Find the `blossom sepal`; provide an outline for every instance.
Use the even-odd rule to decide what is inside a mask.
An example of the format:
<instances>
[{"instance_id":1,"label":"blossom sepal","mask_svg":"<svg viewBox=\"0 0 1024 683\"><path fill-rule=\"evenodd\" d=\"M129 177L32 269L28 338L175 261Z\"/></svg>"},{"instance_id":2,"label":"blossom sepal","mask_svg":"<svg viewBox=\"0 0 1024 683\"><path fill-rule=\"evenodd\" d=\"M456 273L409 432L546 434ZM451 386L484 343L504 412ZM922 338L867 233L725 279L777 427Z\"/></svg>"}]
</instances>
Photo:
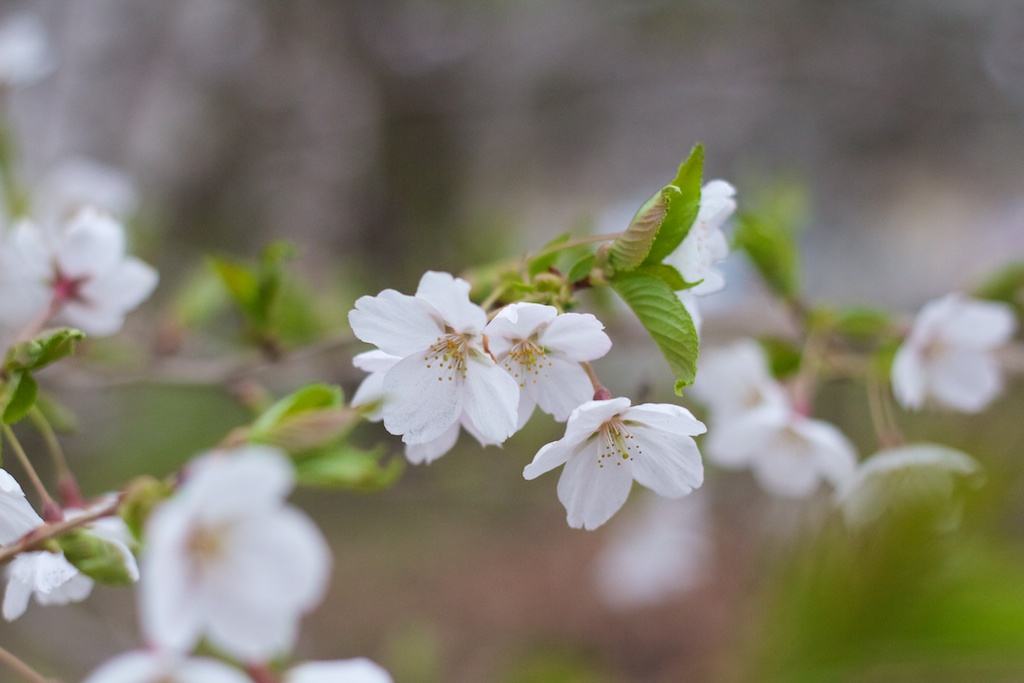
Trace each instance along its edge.
<instances>
[{"instance_id":1,"label":"blossom sepal","mask_svg":"<svg viewBox=\"0 0 1024 683\"><path fill-rule=\"evenodd\" d=\"M102 538L84 529L74 529L62 535L57 542L66 559L83 574L103 584L119 586L132 585L138 578L138 570L133 558L130 562L126 554L127 549L122 545Z\"/></svg>"}]
</instances>

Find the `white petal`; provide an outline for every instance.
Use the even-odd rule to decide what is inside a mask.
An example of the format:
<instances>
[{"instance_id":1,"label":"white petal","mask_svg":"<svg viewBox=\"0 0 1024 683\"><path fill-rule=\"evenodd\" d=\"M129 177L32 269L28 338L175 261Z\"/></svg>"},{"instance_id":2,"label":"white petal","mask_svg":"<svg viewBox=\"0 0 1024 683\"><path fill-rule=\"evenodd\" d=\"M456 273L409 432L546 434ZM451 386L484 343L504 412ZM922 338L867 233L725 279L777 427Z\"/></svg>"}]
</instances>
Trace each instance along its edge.
<instances>
[{"instance_id":1,"label":"white petal","mask_svg":"<svg viewBox=\"0 0 1024 683\"><path fill-rule=\"evenodd\" d=\"M487 316L483 309L470 301L469 296L471 285L466 281L443 272L428 271L421 278L415 297L425 301L438 311L446 324L459 333L481 333L487 322Z\"/></svg>"},{"instance_id":2,"label":"white petal","mask_svg":"<svg viewBox=\"0 0 1024 683\"><path fill-rule=\"evenodd\" d=\"M551 306L532 303L520 302L507 305L484 327L484 334L488 336L490 352L499 360L508 354L512 346L520 340L528 339L537 332L538 328L554 319L558 314L558 310Z\"/></svg>"},{"instance_id":3,"label":"white petal","mask_svg":"<svg viewBox=\"0 0 1024 683\"><path fill-rule=\"evenodd\" d=\"M642 425L630 429L639 451L633 461L633 475L637 482L663 496L677 499L703 484L703 467L698 449L692 437L658 428Z\"/></svg>"},{"instance_id":4,"label":"white petal","mask_svg":"<svg viewBox=\"0 0 1024 683\"><path fill-rule=\"evenodd\" d=\"M33 561L30 557L23 555L14 559L7 569L8 579L2 607L2 613L5 620L12 621L18 618L26 612L33 589L29 579L18 577L17 564Z\"/></svg>"},{"instance_id":5,"label":"white petal","mask_svg":"<svg viewBox=\"0 0 1024 683\"><path fill-rule=\"evenodd\" d=\"M544 412L553 416L558 421L563 422L568 419L573 410L593 398L593 388L590 380L580 364L552 354L547 360L548 366L536 378L525 377L525 371L521 371L521 376L526 378L521 384L522 392L531 396Z\"/></svg>"},{"instance_id":6,"label":"white petal","mask_svg":"<svg viewBox=\"0 0 1024 683\"><path fill-rule=\"evenodd\" d=\"M499 442L503 441L515 432L518 424L519 386L513 378L489 358L472 358L468 360L465 384L466 393L464 407L466 414L475 426L484 437Z\"/></svg>"},{"instance_id":7,"label":"white petal","mask_svg":"<svg viewBox=\"0 0 1024 683\"><path fill-rule=\"evenodd\" d=\"M774 436L788 421L788 412L779 407L768 405L718 423L710 430L705 451L710 459L721 466L733 468L742 467L757 459L760 452L764 450L766 442Z\"/></svg>"},{"instance_id":8,"label":"white petal","mask_svg":"<svg viewBox=\"0 0 1024 683\"><path fill-rule=\"evenodd\" d=\"M602 463L599 457L599 443L595 442L576 452L565 465L557 487L558 497L567 510L567 520L570 527L592 530L602 525L618 511L628 498L633 478L629 461L606 462Z\"/></svg>"},{"instance_id":9,"label":"white petal","mask_svg":"<svg viewBox=\"0 0 1024 683\"><path fill-rule=\"evenodd\" d=\"M80 329L90 336L110 336L120 331L124 323L124 316L122 312L95 307L89 303L70 300L63 305L53 319L54 324L64 325Z\"/></svg>"},{"instance_id":10,"label":"white petal","mask_svg":"<svg viewBox=\"0 0 1024 683\"><path fill-rule=\"evenodd\" d=\"M384 382L386 375L386 371L370 373L359 385L353 395L350 403L351 407L356 408L376 404L372 411L365 413L365 419L375 422L381 421L383 413L383 404L385 399Z\"/></svg>"},{"instance_id":11,"label":"white petal","mask_svg":"<svg viewBox=\"0 0 1024 683\"><path fill-rule=\"evenodd\" d=\"M56 259L63 274L71 278L102 276L116 266L125 257L125 238L123 226L116 220L91 208L87 208L80 211L71 219L62 235L56 254Z\"/></svg>"},{"instance_id":12,"label":"white petal","mask_svg":"<svg viewBox=\"0 0 1024 683\"><path fill-rule=\"evenodd\" d=\"M797 432L809 441L814 451L815 469L824 479L834 485L838 485L853 475L857 462L857 453L851 442L836 426L822 420L802 419L797 422Z\"/></svg>"},{"instance_id":13,"label":"white petal","mask_svg":"<svg viewBox=\"0 0 1024 683\"><path fill-rule=\"evenodd\" d=\"M43 521L27 501L20 486L14 478L4 470L0 469L0 545L7 545L13 543L33 529L42 525Z\"/></svg>"},{"instance_id":14,"label":"white petal","mask_svg":"<svg viewBox=\"0 0 1024 683\"><path fill-rule=\"evenodd\" d=\"M101 308L125 313L135 308L151 295L157 284L159 277L157 271L149 265L138 259L128 258L116 265L100 276L83 284L80 291L82 297Z\"/></svg>"},{"instance_id":15,"label":"white petal","mask_svg":"<svg viewBox=\"0 0 1024 683\"><path fill-rule=\"evenodd\" d=\"M164 649L183 652L191 650L200 638L202 626L201 596L195 592L190 575L192 570L188 547L191 521L183 507L173 499L155 510L147 523L145 536L147 541L141 560L141 576L139 586L139 612L142 631L148 643Z\"/></svg>"},{"instance_id":16,"label":"white petal","mask_svg":"<svg viewBox=\"0 0 1024 683\"><path fill-rule=\"evenodd\" d=\"M134 651L119 655L108 661L95 670L85 679L82 683L153 683L157 681L167 673L167 665L166 656L151 651Z\"/></svg>"},{"instance_id":17,"label":"white petal","mask_svg":"<svg viewBox=\"0 0 1024 683\"><path fill-rule=\"evenodd\" d=\"M202 520L232 519L243 515L248 511L260 510L276 505L285 498L294 486L294 470L287 457L277 448L259 445L247 445L227 451L213 451L192 462L187 471L188 477L180 490L180 498L176 501L199 510Z\"/></svg>"},{"instance_id":18,"label":"white petal","mask_svg":"<svg viewBox=\"0 0 1024 683\"><path fill-rule=\"evenodd\" d=\"M690 289L677 292L677 296L683 304L691 319L697 334L700 335L703 322L703 317L699 307L697 298Z\"/></svg>"},{"instance_id":19,"label":"white petal","mask_svg":"<svg viewBox=\"0 0 1024 683\"><path fill-rule=\"evenodd\" d=\"M231 667L220 661L208 658L190 658L181 663L177 672L177 678L183 683L251 683L252 679L237 669Z\"/></svg>"},{"instance_id":20,"label":"white petal","mask_svg":"<svg viewBox=\"0 0 1024 683\"><path fill-rule=\"evenodd\" d=\"M455 446L461 429L460 423L456 422L438 437L425 443L405 445L405 455L409 462L416 464L427 464L444 455Z\"/></svg>"},{"instance_id":21,"label":"white petal","mask_svg":"<svg viewBox=\"0 0 1024 683\"><path fill-rule=\"evenodd\" d=\"M352 359L353 366L366 372L373 373L383 372L388 370L400 361L401 357L392 355L379 350L374 350L358 354Z\"/></svg>"},{"instance_id":22,"label":"white petal","mask_svg":"<svg viewBox=\"0 0 1024 683\"><path fill-rule=\"evenodd\" d=\"M765 453L752 462L752 470L760 486L765 490L776 495L795 498L805 497L811 494L818 487L820 480L818 473L814 467L814 463L807 453L793 450L775 440L764 444Z\"/></svg>"},{"instance_id":23,"label":"white petal","mask_svg":"<svg viewBox=\"0 0 1024 683\"><path fill-rule=\"evenodd\" d=\"M694 436L705 433L707 429L705 425L694 417L688 409L672 404L644 404L632 407L622 413L622 418L628 425L633 422L679 435Z\"/></svg>"},{"instance_id":24,"label":"white petal","mask_svg":"<svg viewBox=\"0 0 1024 683\"><path fill-rule=\"evenodd\" d=\"M598 432L602 425L613 417L622 413L630 407L630 399L623 397L618 397L608 400L588 401L575 409L570 416L566 426L565 440L573 444L582 443Z\"/></svg>"},{"instance_id":25,"label":"white petal","mask_svg":"<svg viewBox=\"0 0 1024 683\"><path fill-rule=\"evenodd\" d=\"M909 410L918 410L923 406L927 387L927 381L919 350L906 341L897 351L893 361L891 375L892 387L894 395L902 407Z\"/></svg>"},{"instance_id":26,"label":"white petal","mask_svg":"<svg viewBox=\"0 0 1024 683\"><path fill-rule=\"evenodd\" d=\"M375 297L365 296L358 299L348 317L351 328L356 337L363 341L377 346L386 353L404 358L425 351L444 334L444 324L433 317L429 307L416 297L405 295L387 288Z\"/></svg>"},{"instance_id":27,"label":"white petal","mask_svg":"<svg viewBox=\"0 0 1024 683\"><path fill-rule=\"evenodd\" d=\"M434 440L455 424L462 412L466 396L465 381L458 369L450 370L435 361L431 362L418 354L408 357L396 364L386 375L384 381L384 391L388 398L383 407L383 418L386 429L393 434L403 436L403 442L413 444L424 443Z\"/></svg>"},{"instance_id":28,"label":"white petal","mask_svg":"<svg viewBox=\"0 0 1024 683\"><path fill-rule=\"evenodd\" d=\"M942 326L942 337L947 343L981 349L990 349L1005 343L1012 337L1017 325L1016 318L1011 308L1005 304L962 298Z\"/></svg>"},{"instance_id":29,"label":"white petal","mask_svg":"<svg viewBox=\"0 0 1024 683\"><path fill-rule=\"evenodd\" d=\"M357 658L345 660L322 662L308 662L292 668L285 675L284 683L393 683L391 676L380 666L365 658Z\"/></svg>"},{"instance_id":30,"label":"white petal","mask_svg":"<svg viewBox=\"0 0 1024 683\"><path fill-rule=\"evenodd\" d=\"M531 463L524 468L523 476L526 480L531 480L566 463L579 448L580 444L568 442L564 439L547 444L540 449Z\"/></svg>"},{"instance_id":31,"label":"white petal","mask_svg":"<svg viewBox=\"0 0 1024 683\"><path fill-rule=\"evenodd\" d=\"M48 593L44 593L37 590L35 595L38 603L42 605L63 605L84 600L90 595L95 584L92 579L76 571L69 579L53 589Z\"/></svg>"},{"instance_id":32,"label":"white petal","mask_svg":"<svg viewBox=\"0 0 1024 683\"><path fill-rule=\"evenodd\" d=\"M554 350L567 359L579 362L594 360L603 356L611 349L611 340L603 330L604 326L597 318L590 314L567 313L558 316L543 329L537 339L542 347Z\"/></svg>"},{"instance_id":33,"label":"white petal","mask_svg":"<svg viewBox=\"0 0 1024 683\"><path fill-rule=\"evenodd\" d=\"M964 412L975 413L981 411L1002 390L1002 381L996 361L984 353L962 347L958 349L952 349L932 360L928 368L931 380L931 389L937 400L948 406Z\"/></svg>"},{"instance_id":34,"label":"white petal","mask_svg":"<svg viewBox=\"0 0 1024 683\"><path fill-rule=\"evenodd\" d=\"M717 269L709 268L703 272L703 276L701 282L688 290L695 296L705 296L716 293L724 289L726 285L724 276Z\"/></svg>"}]
</instances>

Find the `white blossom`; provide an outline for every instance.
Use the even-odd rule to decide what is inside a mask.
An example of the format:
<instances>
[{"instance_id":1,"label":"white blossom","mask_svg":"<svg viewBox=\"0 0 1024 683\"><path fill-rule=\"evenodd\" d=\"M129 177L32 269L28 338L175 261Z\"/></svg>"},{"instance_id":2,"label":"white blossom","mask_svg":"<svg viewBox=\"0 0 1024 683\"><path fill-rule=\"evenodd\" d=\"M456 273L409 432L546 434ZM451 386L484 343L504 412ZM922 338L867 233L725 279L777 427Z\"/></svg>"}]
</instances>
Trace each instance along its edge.
<instances>
[{"instance_id":1,"label":"white blossom","mask_svg":"<svg viewBox=\"0 0 1024 683\"><path fill-rule=\"evenodd\" d=\"M353 358L353 365L370 373L357 388L351 402L353 408L367 407L365 417L372 421L382 420L383 406L385 401L384 378L388 372L401 358L377 350L359 354ZM413 464L428 464L450 451L455 445L462 430L466 431L477 440L481 446L500 445L499 441L489 439L480 433L473 425L467 414L464 410L458 421L437 437L424 443L405 443L404 448L405 457Z\"/></svg>"},{"instance_id":2,"label":"white blossom","mask_svg":"<svg viewBox=\"0 0 1024 683\"><path fill-rule=\"evenodd\" d=\"M706 446L707 456L720 466L732 468L750 467L762 488L774 494L789 497L804 497L814 492L822 479L836 486L852 473L857 461L855 448L833 424L802 415L787 405L769 403L715 426L710 432Z\"/></svg>"},{"instance_id":3,"label":"white blossom","mask_svg":"<svg viewBox=\"0 0 1024 683\"><path fill-rule=\"evenodd\" d=\"M705 426L682 407L669 404L645 404L632 407L627 397L585 402L570 414L564 438L543 447L524 471L524 478L532 479L561 465L565 466L558 483L558 497L567 510L570 527L593 529L603 524L623 505L629 494L633 480L663 496L677 498L700 486L703 480L703 468L697 447L692 437L705 432Z\"/></svg>"},{"instance_id":4,"label":"white blossom","mask_svg":"<svg viewBox=\"0 0 1024 683\"><path fill-rule=\"evenodd\" d=\"M370 660L365 658L352 658L354 659L305 663L292 668L285 674L283 683L393 683L393 680L386 670Z\"/></svg>"},{"instance_id":5,"label":"white blossom","mask_svg":"<svg viewBox=\"0 0 1024 683\"><path fill-rule=\"evenodd\" d=\"M0 87L8 87L26 85L38 81L54 70L54 60L45 25L36 15L20 14L9 19L0 26Z\"/></svg>"},{"instance_id":6,"label":"white blossom","mask_svg":"<svg viewBox=\"0 0 1024 683\"><path fill-rule=\"evenodd\" d=\"M520 388L519 425L526 424L536 405L559 421L566 421L573 410L593 397L594 391L590 380L580 363L597 359L605 355L611 347L611 341L603 329L603 324L591 314L559 313L555 307L531 303L514 303L503 308L484 329L490 350L494 357L518 383Z\"/></svg>"},{"instance_id":7,"label":"white blossom","mask_svg":"<svg viewBox=\"0 0 1024 683\"><path fill-rule=\"evenodd\" d=\"M127 174L118 169L85 157L71 157L61 161L49 170L34 187L32 194L32 215L44 230L58 230L59 226L70 219L80 210L89 207L94 207L119 219L125 219L135 212L138 205L138 194L134 184Z\"/></svg>"},{"instance_id":8,"label":"white blossom","mask_svg":"<svg viewBox=\"0 0 1024 683\"><path fill-rule=\"evenodd\" d=\"M88 334L102 336L116 333L123 324L124 316L149 296L155 287L158 279L156 271L140 260L126 255L124 227L111 217L91 209L82 209L57 233L52 234L26 221L16 226L0 248L0 291L0 327L11 329L49 322L77 327Z\"/></svg>"},{"instance_id":9,"label":"white blossom","mask_svg":"<svg viewBox=\"0 0 1024 683\"><path fill-rule=\"evenodd\" d=\"M960 513L954 504L954 494L959 483L978 484L981 478L981 467L973 458L958 450L936 444L918 443L880 451L860 464L853 475L847 478L836 492L836 500L847 523L854 527L863 527L873 522L889 510L900 510L925 506L943 513L942 525L956 522Z\"/></svg>"},{"instance_id":10,"label":"white blossom","mask_svg":"<svg viewBox=\"0 0 1024 683\"><path fill-rule=\"evenodd\" d=\"M982 410L1002 389L1002 381L998 364L991 351L1011 339L1017 323L1010 308L1002 304L971 299L959 293L953 293L925 305L916 318L912 329L895 356L892 369L893 391L900 404L907 409L920 409L929 397L945 407L972 413Z\"/></svg>"},{"instance_id":11,"label":"white blossom","mask_svg":"<svg viewBox=\"0 0 1024 683\"><path fill-rule=\"evenodd\" d=\"M28 502L22 489L14 477L4 470L0 468L0 545L10 545L32 530L42 525L43 521Z\"/></svg>"},{"instance_id":12,"label":"white blossom","mask_svg":"<svg viewBox=\"0 0 1024 683\"><path fill-rule=\"evenodd\" d=\"M610 536L597 558L594 577L598 594L604 604L617 609L626 609L658 604L672 597L696 588L707 575L712 555L707 501L700 490L681 499L667 499L656 496L646 496L641 504L613 522Z\"/></svg>"},{"instance_id":13,"label":"white blossom","mask_svg":"<svg viewBox=\"0 0 1024 683\"><path fill-rule=\"evenodd\" d=\"M725 287L724 276L712 267L727 257L729 252L728 243L721 228L736 209L735 188L724 180L713 180L702 187L698 213L687 235L676 249L663 262L676 268L688 283L700 283L687 291L699 297L719 291Z\"/></svg>"},{"instance_id":14,"label":"white blossom","mask_svg":"<svg viewBox=\"0 0 1024 683\"><path fill-rule=\"evenodd\" d=\"M159 651L134 651L119 655L106 662L90 674L82 683L252 683L252 679L239 670L220 661L208 658L198 657L186 658L174 653Z\"/></svg>"},{"instance_id":15,"label":"white blossom","mask_svg":"<svg viewBox=\"0 0 1024 683\"><path fill-rule=\"evenodd\" d=\"M348 317L355 336L400 359L384 376L383 389L386 396L382 410L383 422L390 433L402 436L405 443L422 444L439 437L459 421L464 412L483 436L498 443L516 431L519 385L498 365L484 348L483 329L487 322L486 312L469 300L470 283L445 273L428 272L421 278L415 297L387 289L374 297L362 296Z\"/></svg>"},{"instance_id":16,"label":"white blossom","mask_svg":"<svg viewBox=\"0 0 1024 683\"><path fill-rule=\"evenodd\" d=\"M788 403L784 389L770 374L767 358L760 344L751 339L741 339L726 347L714 348L703 351L698 362L698 370L695 381L691 389L692 394L709 408L713 424L725 423L736 417L767 404L784 405Z\"/></svg>"},{"instance_id":17,"label":"white blossom","mask_svg":"<svg viewBox=\"0 0 1024 683\"><path fill-rule=\"evenodd\" d=\"M4 618L8 621L16 619L26 612L30 597L34 596L37 603L44 606L53 605L62 605L83 600L89 596L94 584L93 580L81 573L67 561L63 554L44 551L20 553L6 568L7 585L2 608Z\"/></svg>"},{"instance_id":18,"label":"white blossom","mask_svg":"<svg viewBox=\"0 0 1024 683\"><path fill-rule=\"evenodd\" d=\"M191 650L204 634L213 646L245 662L263 661L288 650L294 642L299 618L320 600L327 584L331 557L324 539L310 519L283 501L295 483L293 469L281 451L269 447L247 446L228 452L214 452L191 463L186 480L173 497L159 507L148 521L140 587L140 610L144 633L152 645L179 652Z\"/></svg>"}]
</instances>

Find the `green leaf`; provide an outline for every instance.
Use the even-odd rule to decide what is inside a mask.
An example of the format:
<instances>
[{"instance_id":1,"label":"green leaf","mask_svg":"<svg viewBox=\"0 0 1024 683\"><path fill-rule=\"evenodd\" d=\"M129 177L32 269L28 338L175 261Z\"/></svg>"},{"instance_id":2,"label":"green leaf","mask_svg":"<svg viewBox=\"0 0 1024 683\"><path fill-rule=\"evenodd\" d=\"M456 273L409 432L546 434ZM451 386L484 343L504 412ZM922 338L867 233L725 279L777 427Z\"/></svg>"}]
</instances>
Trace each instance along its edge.
<instances>
[{"instance_id":1,"label":"green leaf","mask_svg":"<svg viewBox=\"0 0 1024 683\"><path fill-rule=\"evenodd\" d=\"M846 308L839 311L834 324L834 329L841 334L855 341L872 341L892 330L892 318L886 311L860 306Z\"/></svg>"},{"instance_id":2,"label":"green leaf","mask_svg":"<svg viewBox=\"0 0 1024 683\"><path fill-rule=\"evenodd\" d=\"M393 458L385 464L380 464L385 448L379 447L371 451L365 451L346 444L337 446L316 450L300 456L295 463L297 482L301 485L322 488L373 491L389 487L396 481L404 470L404 459Z\"/></svg>"},{"instance_id":3,"label":"green leaf","mask_svg":"<svg viewBox=\"0 0 1024 683\"><path fill-rule=\"evenodd\" d=\"M62 535L58 540L58 544L66 559L84 574L104 584L125 586L133 584L135 577L129 571L127 565L130 559L125 556L125 549L84 529L74 529Z\"/></svg>"},{"instance_id":4,"label":"green leaf","mask_svg":"<svg viewBox=\"0 0 1024 683\"><path fill-rule=\"evenodd\" d=\"M569 283L577 282L588 277L594 267L596 259L594 254L587 254L575 262L570 268L568 272L567 279Z\"/></svg>"},{"instance_id":5,"label":"green leaf","mask_svg":"<svg viewBox=\"0 0 1024 683\"><path fill-rule=\"evenodd\" d=\"M789 186L776 189L772 197L759 208L753 211L740 212L734 236L734 247L745 251L765 281L774 292L789 300L797 299L800 285L800 259L798 236L806 216L806 210L802 192L799 188Z\"/></svg>"},{"instance_id":6,"label":"green leaf","mask_svg":"<svg viewBox=\"0 0 1024 683\"><path fill-rule=\"evenodd\" d=\"M527 265L527 270L530 277L532 277L547 271L554 266L559 257L560 253L557 247L567 242L571 237L571 233L564 233L550 241L541 248L539 255L530 260Z\"/></svg>"},{"instance_id":7,"label":"green leaf","mask_svg":"<svg viewBox=\"0 0 1024 683\"><path fill-rule=\"evenodd\" d=\"M974 295L979 298L1006 303L1014 306L1018 315L1024 314L1024 260L1013 262L1003 267L984 281L975 291Z\"/></svg>"},{"instance_id":8,"label":"green leaf","mask_svg":"<svg viewBox=\"0 0 1024 683\"><path fill-rule=\"evenodd\" d=\"M680 396L683 388L693 383L696 372L696 363L698 352L698 338L690 315L671 287L663 280L648 274L633 272L618 275L611 280L612 287L632 309L658 346L672 370L675 380L675 392Z\"/></svg>"},{"instance_id":9,"label":"green leaf","mask_svg":"<svg viewBox=\"0 0 1024 683\"><path fill-rule=\"evenodd\" d=\"M32 371L40 369L72 354L78 341L84 338L85 334L77 329L67 328L56 328L42 331L32 339L16 344L8 350L2 369L7 372Z\"/></svg>"},{"instance_id":10,"label":"green leaf","mask_svg":"<svg viewBox=\"0 0 1024 683\"><path fill-rule=\"evenodd\" d=\"M339 387L321 384L307 386L276 402L255 421L247 433L247 441L275 445L290 453L296 453L327 444L341 436L359 420L359 412L344 407L342 391Z\"/></svg>"},{"instance_id":11,"label":"green leaf","mask_svg":"<svg viewBox=\"0 0 1024 683\"><path fill-rule=\"evenodd\" d=\"M667 264L658 263L644 265L635 272L651 276L663 281L674 291L684 290L692 287L699 283L688 283L676 268Z\"/></svg>"},{"instance_id":12,"label":"green leaf","mask_svg":"<svg viewBox=\"0 0 1024 683\"><path fill-rule=\"evenodd\" d=\"M252 425L252 433L257 434L269 431L282 421L308 411L330 408L335 408L343 406L343 393L340 387L326 384L311 384L303 387L276 402L261 415Z\"/></svg>"},{"instance_id":13,"label":"green leaf","mask_svg":"<svg viewBox=\"0 0 1024 683\"><path fill-rule=\"evenodd\" d=\"M649 254L662 225L668 213L670 199L674 194L678 194L677 188L671 186L661 189L638 210L627 229L616 239L612 242L608 255L608 263L613 272L623 272L633 270L642 264Z\"/></svg>"},{"instance_id":14,"label":"green leaf","mask_svg":"<svg viewBox=\"0 0 1024 683\"><path fill-rule=\"evenodd\" d=\"M118 509L118 513L124 521L135 539L140 542L143 538L143 532L146 523L151 513L159 504L173 493L173 488L167 483L148 475L144 475L134 478L126 487Z\"/></svg>"},{"instance_id":15,"label":"green leaf","mask_svg":"<svg viewBox=\"0 0 1024 683\"><path fill-rule=\"evenodd\" d=\"M235 303L245 315L255 315L256 305L259 289L259 279L255 269L250 266L229 260L223 257L210 257L210 264Z\"/></svg>"},{"instance_id":16,"label":"green leaf","mask_svg":"<svg viewBox=\"0 0 1024 683\"><path fill-rule=\"evenodd\" d=\"M646 259L646 263L658 263L675 250L687 235L695 220L699 209L704 156L703 145L695 145L686 161L682 163L675 178L662 192L668 191L666 197L668 204L666 214Z\"/></svg>"},{"instance_id":17,"label":"green leaf","mask_svg":"<svg viewBox=\"0 0 1024 683\"><path fill-rule=\"evenodd\" d=\"M6 390L0 394L0 403L3 407L2 420L5 424L13 424L21 419L29 412L35 401L37 393L37 383L29 372L18 372L9 381L10 391Z\"/></svg>"},{"instance_id":18,"label":"green leaf","mask_svg":"<svg viewBox=\"0 0 1024 683\"><path fill-rule=\"evenodd\" d=\"M802 359L802 350L799 345L787 339L770 336L757 338L767 357L772 376L778 379L788 378L796 374L800 367Z\"/></svg>"}]
</instances>

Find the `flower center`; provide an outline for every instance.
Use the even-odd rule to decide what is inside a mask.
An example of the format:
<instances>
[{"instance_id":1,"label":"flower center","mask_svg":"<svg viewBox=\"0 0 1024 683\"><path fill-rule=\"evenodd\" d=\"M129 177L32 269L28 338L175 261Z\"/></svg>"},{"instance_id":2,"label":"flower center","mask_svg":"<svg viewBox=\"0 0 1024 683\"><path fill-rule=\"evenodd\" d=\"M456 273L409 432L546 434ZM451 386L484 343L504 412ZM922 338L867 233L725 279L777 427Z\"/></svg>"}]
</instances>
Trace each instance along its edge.
<instances>
[{"instance_id":1,"label":"flower center","mask_svg":"<svg viewBox=\"0 0 1024 683\"><path fill-rule=\"evenodd\" d=\"M634 437L626 428L620 416L616 415L602 425L599 430L599 436L600 444L598 458L599 468L604 468L606 464L614 463L616 467L621 466L623 462L631 462L635 456L642 455L642 450Z\"/></svg>"},{"instance_id":2,"label":"flower center","mask_svg":"<svg viewBox=\"0 0 1024 683\"><path fill-rule=\"evenodd\" d=\"M224 536L221 529L206 527L198 527L192 531L187 540L187 552L198 569L206 568L217 563L224 554L225 548Z\"/></svg>"},{"instance_id":3,"label":"flower center","mask_svg":"<svg viewBox=\"0 0 1024 683\"><path fill-rule=\"evenodd\" d=\"M466 379L467 360L470 349L470 335L456 333L450 330L444 337L438 337L437 341L429 348L424 358L427 369L436 367L439 373L437 381L452 381L457 374L462 379Z\"/></svg>"},{"instance_id":4,"label":"flower center","mask_svg":"<svg viewBox=\"0 0 1024 683\"><path fill-rule=\"evenodd\" d=\"M80 291L82 286L88 281L89 277L70 278L58 269L52 284L54 302L58 304L71 300L80 298Z\"/></svg>"},{"instance_id":5,"label":"flower center","mask_svg":"<svg viewBox=\"0 0 1024 683\"><path fill-rule=\"evenodd\" d=\"M547 357L547 351L532 338L522 339L511 347L508 357L504 360L503 364L506 369L519 383L519 387L525 387L527 379L532 375L532 382L536 384L542 373L547 377L546 368L551 367L552 363Z\"/></svg>"}]
</instances>

